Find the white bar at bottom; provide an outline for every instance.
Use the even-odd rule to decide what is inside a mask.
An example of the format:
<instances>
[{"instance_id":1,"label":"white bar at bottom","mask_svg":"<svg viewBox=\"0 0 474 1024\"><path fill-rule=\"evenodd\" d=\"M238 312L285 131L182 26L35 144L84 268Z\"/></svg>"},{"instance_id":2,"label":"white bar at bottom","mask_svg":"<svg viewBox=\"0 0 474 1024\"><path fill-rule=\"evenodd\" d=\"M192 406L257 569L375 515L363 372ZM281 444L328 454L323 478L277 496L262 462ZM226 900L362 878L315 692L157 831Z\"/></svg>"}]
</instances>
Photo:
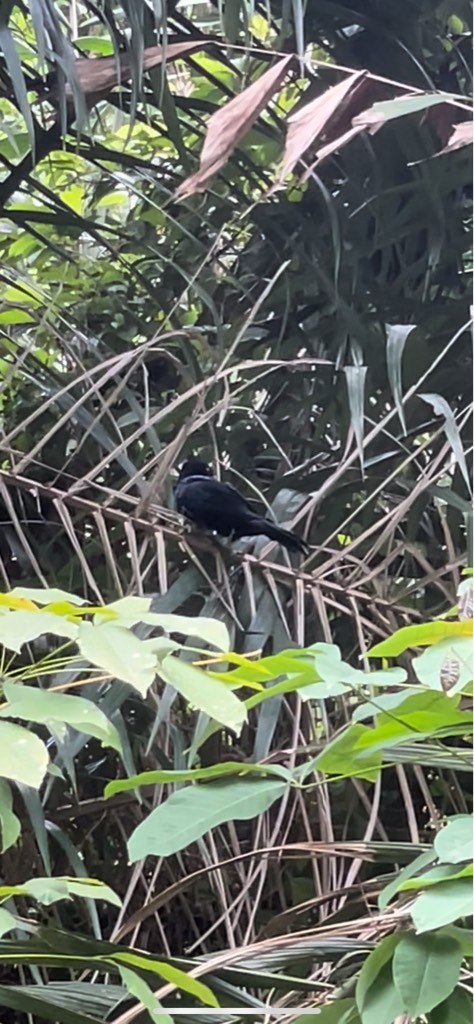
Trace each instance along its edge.
<instances>
[{"instance_id":1,"label":"white bar at bottom","mask_svg":"<svg viewBox=\"0 0 474 1024\"><path fill-rule=\"evenodd\" d=\"M180 1007L175 1009L171 1008L160 1010L154 1010L154 1015L158 1016L167 1014L168 1016L187 1015L191 1014L194 1016L224 1016L228 1014L259 1016L266 1019L288 1017L294 1016L297 1013L303 1013L306 1015L317 1015L321 1013L321 1008L294 1007L290 1008L273 1008L269 1007L263 1010L255 1008L226 1007L202 1009L198 1009L184 1008Z\"/></svg>"}]
</instances>

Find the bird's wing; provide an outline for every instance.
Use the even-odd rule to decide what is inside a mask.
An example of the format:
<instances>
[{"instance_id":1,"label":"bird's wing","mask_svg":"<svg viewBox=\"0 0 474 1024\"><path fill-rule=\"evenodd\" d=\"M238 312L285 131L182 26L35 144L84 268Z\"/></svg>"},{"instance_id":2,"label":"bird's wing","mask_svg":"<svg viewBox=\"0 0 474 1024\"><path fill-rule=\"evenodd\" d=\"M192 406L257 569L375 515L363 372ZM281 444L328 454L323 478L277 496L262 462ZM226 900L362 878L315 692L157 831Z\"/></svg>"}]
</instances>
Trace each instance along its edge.
<instances>
[{"instance_id":1,"label":"bird's wing","mask_svg":"<svg viewBox=\"0 0 474 1024\"><path fill-rule=\"evenodd\" d=\"M175 493L178 509L192 521L199 525L208 529L215 530L223 535L228 535L241 525L243 520L247 519L255 514L243 496L231 486L211 478L194 478L190 477L179 483Z\"/></svg>"}]
</instances>

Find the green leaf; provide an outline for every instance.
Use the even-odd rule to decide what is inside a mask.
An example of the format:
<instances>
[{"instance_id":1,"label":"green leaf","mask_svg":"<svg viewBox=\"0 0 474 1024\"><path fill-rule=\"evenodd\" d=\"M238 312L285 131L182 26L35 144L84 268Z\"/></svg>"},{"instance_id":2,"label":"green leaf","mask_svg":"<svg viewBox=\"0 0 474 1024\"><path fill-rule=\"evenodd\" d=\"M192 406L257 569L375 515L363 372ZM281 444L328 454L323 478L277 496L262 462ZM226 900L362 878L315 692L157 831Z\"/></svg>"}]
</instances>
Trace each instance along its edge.
<instances>
[{"instance_id":1,"label":"green leaf","mask_svg":"<svg viewBox=\"0 0 474 1024\"><path fill-rule=\"evenodd\" d=\"M392 976L392 965L390 961L381 969L366 995L360 1013L362 1024L393 1024L394 1020L403 1013L403 1004L400 996L393 983Z\"/></svg>"},{"instance_id":2,"label":"green leaf","mask_svg":"<svg viewBox=\"0 0 474 1024\"><path fill-rule=\"evenodd\" d=\"M344 373L346 378L349 406L351 417L351 424L354 431L360 463L362 468L364 467L364 451L363 447L364 431L364 406L365 384L367 370L366 366L356 365L358 366L344 366Z\"/></svg>"},{"instance_id":3,"label":"green leaf","mask_svg":"<svg viewBox=\"0 0 474 1024\"><path fill-rule=\"evenodd\" d=\"M443 829L438 832L434 841L434 848L440 862L456 864L473 859L474 854L473 845L473 815L459 815L449 820Z\"/></svg>"},{"instance_id":4,"label":"green leaf","mask_svg":"<svg viewBox=\"0 0 474 1024\"><path fill-rule=\"evenodd\" d=\"M431 849L422 853L409 864L397 873L396 877L385 886L381 891L378 898L378 905L381 912L385 909L390 901L396 894L405 881L411 879L417 872L433 862L435 858L434 850Z\"/></svg>"},{"instance_id":5,"label":"green leaf","mask_svg":"<svg viewBox=\"0 0 474 1024\"><path fill-rule=\"evenodd\" d=\"M150 611L151 599L132 597L125 597L107 606L107 610L113 611L117 614L122 625L131 626L141 622L161 628L167 633L177 633L187 637L194 637L212 645L223 651L229 650L230 640L227 628L223 622L204 616L191 617L171 614L163 614Z\"/></svg>"},{"instance_id":6,"label":"green leaf","mask_svg":"<svg viewBox=\"0 0 474 1024\"><path fill-rule=\"evenodd\" d=\"M19 654L23 645L34 640L47 633L75 640L78 634L78 625L49 612L24 610L13 610L0 614L0 644L7 648Z\"/></svg>"},{"instance_id":7,"label":"green leaf","mask_svg":"<svg viewBox=\"0 0 474 1024\"><path fill-rule=\"evenodd\" d=\"M149 855L168 856L186 847L211 829L227 821L248 820L264 813L287 789L286 784L274 779L259 780L241 780L237 782L215 783L186 787L174 793L151 813L134 831L128 843L130 861L136 861Z\"/></svg>"},{"instance_id":8,"label":"green leaf","mask_svg":"<svg viewBox=\"0 0 474 1024\"><path fill-rule=\"evenodd\" d=\"M412 665L417 677L421 683L433 689L446 690L442 683L447 668L453 677L455 683L446 691L452 696L463 690L473 680L473 650L472 639L468 637L455 637L445 639L428 648L421 655L412 658Z\"/></svg>"},{"instance_id":9,"label":"green leaf","mask_svg":"<svg viewBox=\"0 0 474 1024\"><path fill-rule=\"evenodd\" d=\"M121 908L121 901L109 886L95 879L82 878L78 879L65 876L52 878L47 876L30 879L24 883L11 886L0 886L0 898L4 899L11 896L20 895L28 896L45 905L49 905L64 899L69 899L74 895L81 898L94 899L108 902Z\"/></svg>"},{"instance_id":10,"label":"green leaf","mask_svg":"<svg viewBox=\"0 0 474 1024\"><path fill-rule=\"evenodd\" d=\"M472 636L473 629L472 622L445 622L437 621L430 623L403 627L395 632L391 637L378 644L367 652L367 657L396 657L408 649L414 647L428 646L450 637L459 637Z\"/></svg>"},{"instance_id":11,"label":"green leaf","mask_svg":"<svg viewBox=\"0 0 474 1024\"><path fill-rule=\"evenodd\" d=\"M422 93L415 95L408 95L395 99L373 103L369 111L361 114L359 118L365 122L367 113L372 114L374 122L385 121L420 112L430 107L446 102L448 95L441 93ZM358 120L357 116L352 123L356 124Z\"/></svg>"},{"instance_id":12,"label":"green leaf","mask_svg":"<svg viewBox=\"0 0 474 1024\"><path fill-rule=\"evenodd\" d=\"M472 726L472 713L457 710L455 699L434 691L424 691L418 694L408 696L399 706L393 714L383 713L377 715L377 725L373 728L364 728L355 744L355 750L378 750L395 746L407 739L419 740L434 735L448 735L463 730L469 731Z\"/></svg>"},{"instance_id":13,"label":"green leaf","mask_svg":"<svg viewBox=\"0 0 474 1024\"><path fill-rule=\"evenodd\" d=\"M1 838L2 842L1 851L3 853L8 849L15 844L21 832L21 824L18 818L14 813L12 809L12 795L10 787L5 779L0 779L0 822Z\"/></svg>"},{"instance_id":14,"label":"green leaf","mask_svg":"<svg viewBox=\"0 0 474 1024\"><path fill-rule=\"evenodd\" d=\"M173 1024L173 1018L163 1011L161 1005L145 980L138 975L133 971L123 965L117 964L123 982L126 987L129 994L141 1003L148 1011L153 1021L157 1021L161 1024ZM156 1014L160 1011L159 1016Z\"/></svg>"},{"instance_id":15,"label":"green leaf","mask_svg":"<svg viewBox=\"0 0 474 1024\"><path fill-rule=\"evenodd\" d=\"M471 493L471 484L470 475L467 466L463 444L453 411L445 398L439 395L425 393L418 396L428 404L432 405L435 415L444 416L444 428L447 439L457 463L464 478L468 492Z\"/></svg>"},{"instance_id":16,"label":"green leaf","mask_svg":"<svg viewBox=\"0 0 474 1024\"><path fill-rule=\"evenodd\" d=\"M416 325L407 325L395 324L386 326L387 338L386 354L388 377L392 394L399 418L403 433L406 437L407 432L402 401L402 379L401 370L403 353L406 341L409 335L416 327Z\"/></svg>"},{"instance_id":17,"label":"green leaf","mask_svg":"<svg viewBox=\"0 0 474 1024\"><path fill-rule=\"evenodd\" d=\"M353 722L363 721L369 719L375 719L382 711L395 712L398 707L406 700L408 696L414 696L419 695L420 691L419 687L410 687L396 692L382 693L378 693L365 703L355 708L352 717ZM385 681L385 685L392 685L391 678L389 674ZM374 675L385 675L393 670L385 670L379 673L374 673Z\"/></svg>"},{"instance_id":18,"label":"green leaf","mask_svg":"<svg viewBox=\"0 0 474 1024\"><path fill-rule=\"evenodd\" d=\"M360 689L361 687L377 685L387 686L399 684L406 680L406 670L397 667L382 671L366 672L354 668L342 660L340 650L336 645L319 643L316 647L313 657L316 671L322 682L318 682L301 690L301 697L304 701L309 697L319 698L329 696L335 696L343 692L348 693L349 689ZM312 654L311 648L307 650L307 654Z\"/></svg>"},{"instance_id":19,"label":"green leaf","mask_svg":"<svg viewBox=\"0 0 474 1024\"><path fill-rule=\"evenodd\" d=\"M155 677L157 664L155 655L132 633L128 629L106 622L98 626L88 622L81 622L78 628L77 641L82 655L94 665L103 669L113 677L128 683L136 689L144 697Z\"/></svg>"},{"instance_id":20,"label":"green leaf","mask_svg":"<svg viewBox=\"0 0 474 1024\"><path fill-rule=\"evenodd\" d=\"M104 37L87 35L76 39L75 40L75 46L83 53L93 53L98 54L101 56L111 56L114 52L114 46L110 39Z\"/></svg>"},{"instance_id":21,"label":"green leaf","mask_svg":"<svg viewBox=\"0 0 474 1024\"><path fill-rule=\"evenodd\" d=\"M462 878L452 881L442 882L419 896L410 908L410 912L418 933L424 933L450 924L464 917L471 917L473 913L473 896L472 881Z\"/></svg>"},{"instance_id":22,"label":"green leaf","mask_svg":"<svg viewBox=\"0 0 474 1024\"><path fill-rule=\"evenodd\" d=\"M119 952L110 955L110 961L119 964L125 964L132 968L155 973L162 979L211 1007L218 1007L217 999L209 987L199 980L194 978L184 971L170 964L162 962L158 959L151 959L129 951Z\"/></svg>"},{"instance_id":23,"label":"green leaf","mask_svg":"<svg viewBox=\"0 0 474 1024\"><path fill-rule=\"evenodd\" d=\"M18 929L21 925L17 918L11 913L3 907L0 907L0 938L10 931Z\"/></svg>"},{"instance_id":24,"label":"green leaf","mask_svg":"<svg viewBox=\"0 0 474 1024\"><path fill-rule=\"evenodd\" d=\"M393 934L384 938L367 957L362 966L357 983L356 990L356 1002L360 1013L362 1014L368 993L382 970L392 959L393 955L401 936Z\"/></svg>"},{"instance_id":25,"label":"green leaf","mask_svg":"<svg viewBox=\"0 0 474 1024\"><path fill-rule=\"evenodd\" d=\"M35 130L24 74L14 38L8 26L8 19L12 5L8 3L0 5L0 47L9 75L17 103L25 121L33 150L35 146Z\"/></svg>"},{"instance_id":26,"label":"green leaf","mask_svg":"<svg viewBox=\"0 0 474 1024\"><path fill-rule=\"evenodd\" d=\"M121 739L116 729L97 705L84 698L67 694L52 692L34 687L15 684L5 680L4 691L8 704L0 709L0 717L5 718L11 717L43 724L50 722L65 723L81 732L99 739L103 744L121 752Z\"/></svg>"},{"instance_id":27,"label":"green leaf","mask_svg":"<svg viewBox=\"0 0 474 1024\"><path fill-rule=\"evenodd\" d=\"M11 595L17 597L23 597L28 599L39 605L45 605L64 602L74 605L83 606L88 603L86 600L75 595L57 588L30 588L18 586L9 591Z\"/></svg>"},{"instance_id":28,"label":"green leaf","mask_svg":"<svg viewBox=\"0 0 474 1024\"><path fill-rule=\"evenodd\" d=\"M332 1002L316 1009L312 1014L305 1014L295 1017L290 1018L294 1024L359 1024L360 1018L355 1003L353 999L336 999Z\"/></svg>"},{"instance_id":29,"label":"green leaf","mask_svg":"<svg viewBox=\"0 0 474 1024\"><path fill-rule=\"evenodd\" d=\"M20 726L7 722L0 722L0 777L5 778L39 789L44 779L49 761L48 753L45 745L35 734Z\"/></svg>"},{"instance_id":30,"label":"green leaf","mask_svg":"<svg viewBox=\"0 0 474 1024\"><path fill-rule=\"evenodd\" d=\"M402 937L395 950L393 958L393 981L403 1001L404 1010L411 1016L415 1017L427 1013L450 995L458 983L463 954L461 949L454 939L442 934L416 935L408 933Z\"/></svg>"},{"instance_id":31,"label":"green leaf","mask_svg":"<svg viewBox=\"0 0 474 1024\"><path fill-rule=\"evenodd\" d=\"M414 889L424 889L430 886L439 884L441 882L457 878L468 877L472 877L473 873L473 868L471 864L459 870L453 865L448 864L435 866L429 871L421 875L414 879L407 880L399 885L399 891L406 891Z\"/></svg>"},{"instance_id":32,"label":"green leaf","mask_svg":"<svg viewBox=\"0 0 474 1024\"><path fill-rule=\"evenodd\" d=\"M356 776L373 782L377 779L382 763L382 757L379 751L365 751L358 749L361 739L370 731L358 723L354 723L325 747L323 751L314 760L312 768L330 775L336 775L346 777Z\"/></svg>"},{"instance_id":33,"label":"green leaf","mask_svg":"<svg viewBox=\"0 0 474 1024\"><path fill-rule=\"evenodd\" d=\"M239 734L247 718L247 711L244 703L237 698L233 692L224 685L205 672L170 654L162 662L160 666L160 675L164 681L172 686L193 705L223 725Z\"/></svg>"},{"instance_id":34,"label":"green leaf","mask_svg":"<svg viewBox=\"0 0 474 1024\"><path fill-rule=\"evenodd\" d=\"M109 782L104 791L104 797L108 798L116 793L132 790L144 785L153 785L192 782L208 779L215 779L223 776L236 775L240 776L251 774L276 777L290 782L292 777L291 772L282 766L278 765L261 765L257 763L223 762L204 768L198 768L186 770L157 770L144 772L126 779Z\"/></svg>"},{"instance_id":35,"label":"green leaf","mask_svg":"<svg viewBox=\"0 0 474 1024\"><path fill-rule=\"evenodd\" d=\"M472 1024L472 996L462 988L458 987L445 1001L434 1008L430 1016L430 1024Z\"/></svg>"}]
</instances>

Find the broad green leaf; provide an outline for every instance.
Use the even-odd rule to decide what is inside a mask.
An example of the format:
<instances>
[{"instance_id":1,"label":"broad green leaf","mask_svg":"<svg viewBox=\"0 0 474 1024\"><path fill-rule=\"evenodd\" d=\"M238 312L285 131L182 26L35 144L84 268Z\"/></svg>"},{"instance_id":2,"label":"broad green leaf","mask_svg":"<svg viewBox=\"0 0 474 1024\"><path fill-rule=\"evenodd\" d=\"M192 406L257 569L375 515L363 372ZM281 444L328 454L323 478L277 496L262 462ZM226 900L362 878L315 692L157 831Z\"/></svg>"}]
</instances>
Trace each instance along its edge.
<instances>
[{"instance_id":1,"label":"broad green leaf","mask_svg":"<svg viewBox=\"0 0 474 1024\"><path fill-rule=\"evenodd\" d=\"M5 908L0 907L0 938L10 931L18 929L21 925L17 918Z\"/></svg>"},{"instance_id":2,"label":"broad green leaf","mask_svg":"<svg viewBox=\"0 0 474 1024\"><path fill-rule=\"evenodd\" d=\"M116 729L97 705L84 698L73 695L42 690L36 687L15 684L7 680L4 685L4 691L8 704L0 709L0 718L18 718L22 720L45 724L52 722L65 723L81 732L98 739L105 745L121 752L121 741Z\"/></svg>"},{"instance_id":3,"label":"broad green leaf","mask_svg":"<svg viewBox=\"0 0 474 1024\"><path fill-rule=\"evenodd\" d=\"M452 880L456 878L469 877L473 877L473 865L468 865L458 870L455 865L444 864L438 865L414 879L409 879L399 884L399 891L405 891L413 889L424 889L448 880Z\"/></svg>"},{"instance_id":4,"label":"broad green leaf","mask_svg":"<svg viewBox=\"0 0 474 1024\"><path fill-rule=\"evenodd\" d=\"M448 735L463 730L469 731L472 727L472 713L458 710L453 699L435 691L423 691L420 693L406 698L392 714L384 713L377 715L377 725L373 728L364 728L355 744L355 750L376 750L391 747L409 739L417 740L437 734Z\"/></svg>"},{"instance_id":5,"label":"broad green leaf","mask_svg":"<svg viewBox=\"0 0 474 1024\"><path fill-rule=\"evenodd\" d=\"M461 949L454 939L442 934L415 935L408 932L402 937L395 950L393 958L393 977L394 983L403 1001L404 1010L411 1016L415 1017L427 1013L450 995L458 983L463 954Z\"/></svg>"},{"instance_id":6,"label":"broad green leaf","mask_svg":"<svg viewBox=\"0 0 474 1024\"><path fill-rule=\"evenodd\" d=\"M247 713L244 703L237 698L229 689L203 671L170 654L160 663L160 675L164 681L171 685L194 706L203 711L212 718L239 734L247 718Z\"/></svg>"},{"instance_id":7,"label":"broad green leaf","mask_svg":"<svg viewBox=\"0 0 474 1024\"><path fill-rule=\"evenodd\" d=\"M20 895L28 896L45 905L50 905L61 900L70 899L73 895L83 898L102 900L119 907L122 905L118 896L106 885L98 880L83 878L56 877L52 878L48 876L29 879L24 883L12 886L0 886L0 898L4 899L11 896Z\"/></svg>"},{"instance_id":8,"label":"broad green leaf","mask_svg":"<svg viewBox=\"0 0 474 1024\"><path fill-rule=\"evenodd\" d=\"M333 999L335 1000L323 1006L320 1006L311 1013L295 1016L291 1016L292 1024L360 1024L360 1018L355 1003L353 999Z\"/></svg>"},{"instance_id":9,"label":"broad green leaf","mask_svg":"<svg viewBox=\"0 0 474 1024\"><path fill-rule=\"evenodd\" d=\"M355 117L353 123L357 124L359 119L364 123L376 123L386 121L422 111L430 107L446 102L449 94L437 93L430 93L426 92L414 95L406 95L396 99L377 102L372 105L369 110ZM370 120L367 117L368 113Z\"/></svg>"},{"instance_id":10,"label":"broad green leaf","mask_svg":"<svg viewBox=\"0 0 474 1024\"><path fill-rule=\"evenodd\" d=\"M111 56L114 52L114 47L112 41L106 37L100 36L85 35L85 36L77 38L75 41L75 45L82 53L93 53L98 54L101 56Z\"/></svg>"},{"instance_id":11,"label":"broad green leaf","mask_svg":"<svg viewBox=\"0 0 474 1024\"><path fill-rule=\"evenodd\" d=\"M161 804L135 829L128 843L130 861L136 861L150 855L168 856L186 847L216 826L228 821L249 820L266 811L287 789L286 783L273 779L259 780L243 780L186 787L176 792Z\"/></svg>"},{"instance_id":12,"label":"broad green leaf","mask_svg":"<svg viewBox=\"0 0 474 1024\"><path fill-rule=\"evenodd\" d=\"M128 951L119 951L110 957L112 962L126 965L131 968L155 973L168 982L209 1006L218 1007L217 999L209 987L199 980L189 976L186 972L175 966L162 962L158 959L145 958L136 953Z\"/></svg>"},{"instance_id":13,"label":"broad green leaf","mask_svg":"<svg viewBox=\"0 0 474 1024\"><path fill-rule=\"evenodd\" d=\"M445 1001L434 1008L430 1016L430 1024L472 1024L472 995L462 988L458 987Z\"/></svg>"},{"instance_id":14,"label":"broad green leaf","mask_svg":"<svg viewBox=\"0 0 474 1024\"><path fill-rule=\"evenodd\" d=\"M144 697L156 674L156 658L135 635L125 628L107 623L97 626L82 621L77 628L78 645L82 655L94 665L103 669L113 677L128 683L136 689Z\"/></svg>"},{"instance_id":15,"label":"broad green leaf","mask_svg":"<svg viewBox=\"0 0 474 1024\"><path fill-rule=\"evenodd\" d=\"M356 990L356 1002L360 1012L362 1012L368 993L381 971L388 962L392 960L393 954L400 939L400 935L391 935L385 937L366 958L362 966L357 983Z\"/></svg>"},{"instance_id":16,"label":"broad green leaf","mask_svg":"<svg viewBox=\"0 0 474 1024\"><path fill-rule=\"evenodd\" d=\"M456 637L445 639L428 648L419 656L412 658L412 666L420 682L433 689L442 690L452 696L463 690L473 679L473 648L472 639L468 637ZM444 679L450 675L453 681L452 685L448 689Z\"/></svg>"},{"instance_id":17,"label":"broad green leaf","mask_svg":"<svg viewBox=\"0 0 474 1024\"><path fill-rule=\"evenodd\" d=\"M9 722L0 722L0 778L5 778L39 789L44 779L49 761L48 753L45 745L35 734L20 726Z\"/></svg>"},{"instance_id":18,"label":"broad green leaf","mask_svg":"<svg viewBox=\"0 0 474 1024\"><path fill-rule=\"evenodd\" d=\"M472 957L474 934L472 928L461 927L454 925L447 925L442 930L442 934L448 935L455 940L462 950L465 957Z\"/></svg>"},{"instance_id":19,"label":"broad green leaf","mask_svg":"<svg viewBox=\"0 0 474 1024\"><path fill-rule=\"evenodd\" d=\"M78 634L78 625L51 613L42 611L16 610L0 615L0 645L19 654L23 645L47 633L75 640Z\"/></svg>"},{"instance_id":20,"label":"broad green leaf","mask_svg":"<svg viewBox=\"0 0 474 1024\"><path fill-rule=\"evenodd\" d=\"M312 686L306 686L301 691L301 699L316 698L331 696L370 685L379 685L388 686L404 682L406 678L406 671L400 668L368 673L354 668L342 660L340 650L336 645L324 644L317 644L314 655L314 663L317 674L330 692L324 692L324 686L317 682Z\"/></svg>"},{"instance_id":21,"label":"broad green leaf","mask_svg":"<svg viewBox=\"0 0 474 1024\"><path fill-rule=\"evenodd\" d=\"M466 861L472 860L474 855L473 844L473 819L471 815L459 815L448 820L447 824L437 834L434 841L434 849L441 862L457 864Z\"/></svg>"},{"instance_id":22,"label":"broad green leaf","mask_svg":"<svg viewBox=\"0 0 474 1024\"><path fill-rule=\"evenodd\" d=\"M56 603L65 602L69 604L81 606L87 605L87 601L75 595L57 588L30 588L18 586L12 589L10 594L14 596L23 597L28 599L39 605L47 605L51 603Z\"/></svg>"},{"instance_id":23,"label":"broad green leaf","mask_svg":"<svg viewBox=\"0 0 474 1024\"><path fill-rule=\"evenodd\" d=\"M173 1018L169 1016L166 1012L162 1010L162 1006L153 993L147 982L132 970L120 964L116 964L123 982L129 993L132 996L147 1009L150 1015L150 1020L159 1022L157 1024L173 1024Z\"/></svg>"},{"instance_id":24,"label":"broad green leaf","mask_svg":"<svg viewBox=\"0 0 474 1024\"><path fill-rule=\"evenodd\" d=\"M418 933L426 932L451 924L464 917L471 917L473 913L473 892L472 881L463 878L452 881L443 882L431 888L419 896L411 907L410 912Z\"/></svg>"},{"instance_id":25,"label":"broad green leaf","mask_svg":"<svg viewBox=\"0 0 474 1024\"><path fill-rule=\"evenodd\" d=\"M167 633L177 633L187 637L196 637L224 651L230 647L230 640L227 628L223 622L204 616L191 617L171 614L163 614L150 611L151 599L127 597L107 605L107 609L116 613L122 625L131 626L140 622L161 628Z\"/></svg>"},{"instance_id":26,"label":"broad green leaf","mask_svg":"<svg viewBox=\"0 0 474 1024\"><path fill-rule=\"evenodd\" d=\"M359 723L354 723L325 747L312 763L312 769L331 775L347 777L355 776L374 782L378 777L382 762L381 753L374 751L366 752L357 749L361 739L368 730Z\"/></svg>"},{"instance_id":27,"label":"broad green leaf","mask_svg":"<svg viewBox=\"0 0 474 1024\"><path fill-rule=\"evenodd\" d=\"M430 623L403 627L395 632L392 636L378 644L367 652L367 657L396 657L408 649L414 647L428 646L450 637L472 637L473 631L472 621L456 622L446 622L436 621Z\"/></svg>"},{"instance_id":28,"label":"broad green leaf","mask_svg":"<svg viewBox=\"0 0 474 1024\"><path fill-rule=\"evenodd\" d=\"M412 878L416 873L432 863L435 858L434 850L431 849L422 853L409 864L397 873L396 877L387 884L381 891L378 898L378 905L380 910L383 911L402 885L408 880Z\"/></svg>"},{"instance_id":29,"label":"broad green leaf","mask_svg":"<svg viewBox=\"0 0 474 1024\"><path fill-rule=\"evenodd\" d=\"M144 621L160 627L166 632L182 634L186 637L195 637L212 645L222 651L227 651L230 645L230 640L227 628L223 622L207 617L191 617L176 615L170 615L151 613Z\"/></svg>"},{"instance_id":30,"label":"broad green leaf","mask_svg":"<svg viewBox=\"0 0 474 1024\"><path fill-rule=\"evenodd\" d=\"M142 616L149 612L152 598L133 596L127 596L109 604L104 608L109 612L111 612L120 619L122 625L134 625L144 620Z\"/></svg>"},{"instance_id":31,"label":"broad green leaf","mask_svg":"<svg viewBox=\"0 0 474 1024\"><path fill-rule=\"evenodd\" d=\"M186 770L157 770L144 772L126 779L109 782L104 791L104 797L108 798L117 793L135 789L144 785L150 785L169 784L218 778L231 775L241 776L252 774L277 777L290 782L292 777L289 770L279 765L262 765L255 763L229 762L223 762L202 769L198 768Z\"/></svg>"},{"instance_id":32,"label":"broad green leaf","mask_svg":"<svg viewBox=\"0 0 474 1024\"><path fill-rule=\"evenodd\" d=\"M396 709L406 700L408 696L418 696L420 692L419 688L412 687L394 692L384 693L377 693L367 702L356 707L352 716L352 721L356 722L377 717L380 713L385 711L390 712L391 710L396 718ZM385 675L392 670L386 670L374 675ZM386 685L392 685L389 674L386 680Z\"/></svg>"},{"instance_id":33,"label":"broad green leaf","mask_svg":"<svg viewBox=\"0 0 474 1024\"><path fill-rule=\"evenodd\" d=\"M394 1024L395 1019L403 1013L403 1004L400 996L393 983L392 976L392 965L390 961L383 966L365 996L363 1006L360 1010L362 1024Z\"/></svg>"},{"instance_id":34,"label":"broad green leaf","mask_svg":"<svg viewBox=\"0 0 474 1024\"><path fill-rule=\"evenodd\" d=\"M15 844L21 832L21 824L18 818L14 813L12 809L13 801L10 787L4 778L0 778L0 815L1 847L2 854L8 849Z\"/></svg>"}]
</instances>

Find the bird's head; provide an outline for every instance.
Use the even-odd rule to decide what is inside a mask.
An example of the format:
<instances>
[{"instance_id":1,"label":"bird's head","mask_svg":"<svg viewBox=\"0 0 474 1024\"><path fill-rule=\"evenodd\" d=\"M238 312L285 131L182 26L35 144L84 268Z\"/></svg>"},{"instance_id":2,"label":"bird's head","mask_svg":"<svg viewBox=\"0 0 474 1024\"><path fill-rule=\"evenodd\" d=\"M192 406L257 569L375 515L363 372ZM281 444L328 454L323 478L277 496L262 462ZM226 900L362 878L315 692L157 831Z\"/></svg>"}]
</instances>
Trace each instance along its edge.
<instances>
[{"instance_id":1,"label":"bird's head","mask_svg":"<svg viewBox=\"0 0 474 1024\"><path fill-rule=\"evenodd\" d=\"M213 475L212 469L204 462L197 460L188 460L179 468L179 480L181 481L191 476L206 477L212 477Z\"/></svg>"}]
</instances>

